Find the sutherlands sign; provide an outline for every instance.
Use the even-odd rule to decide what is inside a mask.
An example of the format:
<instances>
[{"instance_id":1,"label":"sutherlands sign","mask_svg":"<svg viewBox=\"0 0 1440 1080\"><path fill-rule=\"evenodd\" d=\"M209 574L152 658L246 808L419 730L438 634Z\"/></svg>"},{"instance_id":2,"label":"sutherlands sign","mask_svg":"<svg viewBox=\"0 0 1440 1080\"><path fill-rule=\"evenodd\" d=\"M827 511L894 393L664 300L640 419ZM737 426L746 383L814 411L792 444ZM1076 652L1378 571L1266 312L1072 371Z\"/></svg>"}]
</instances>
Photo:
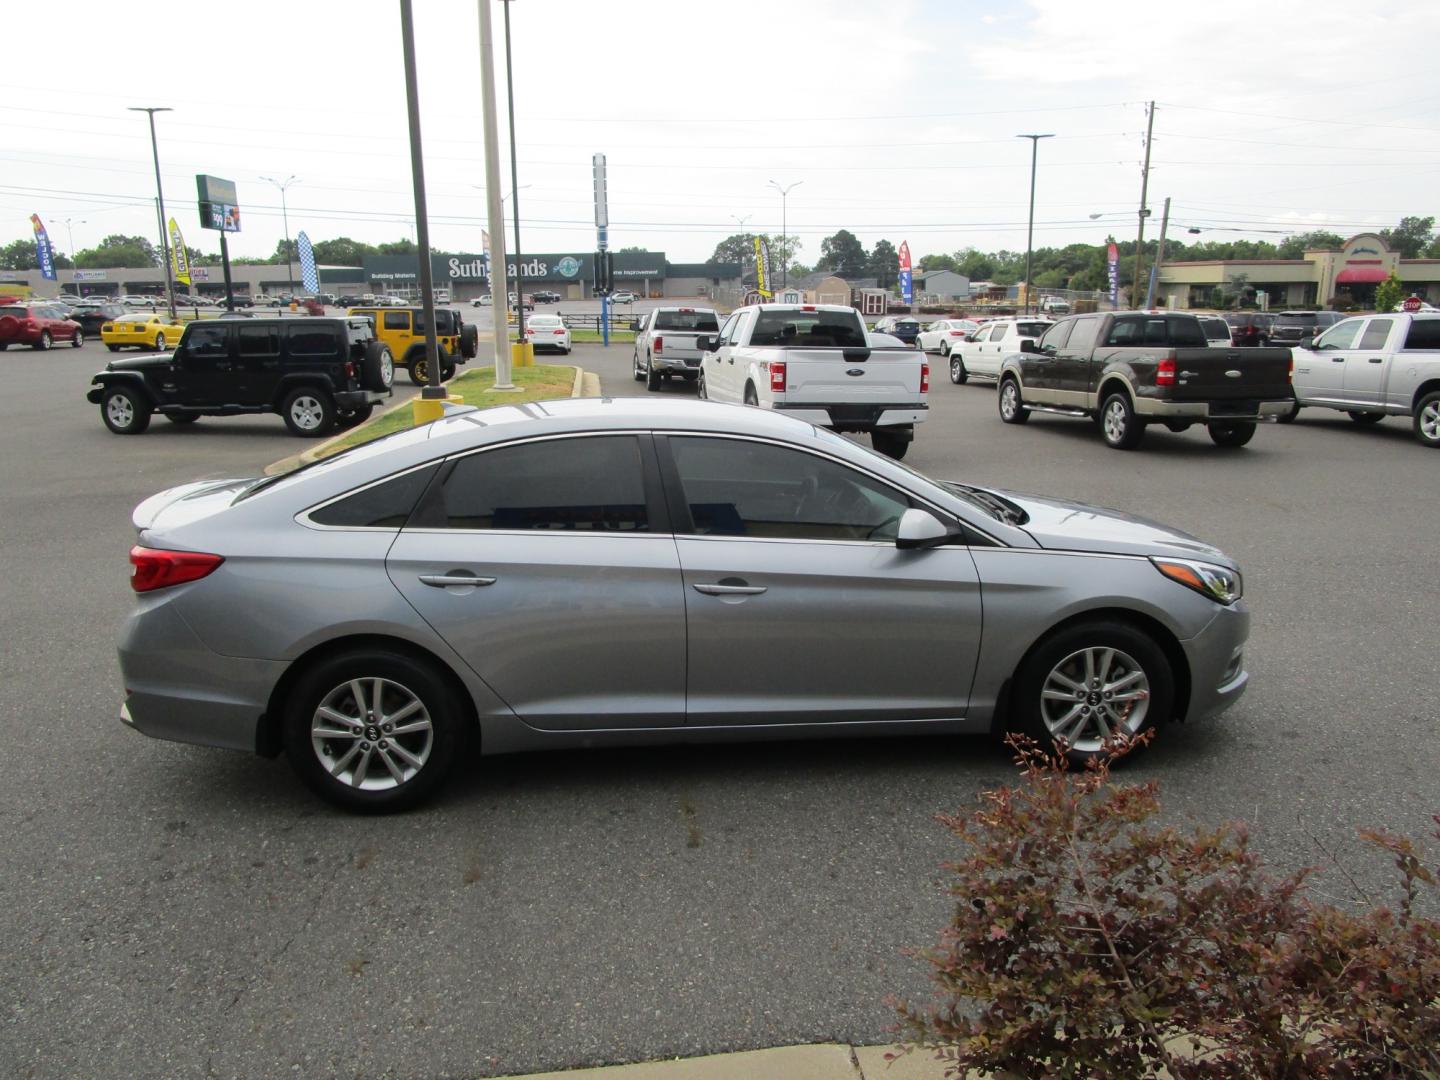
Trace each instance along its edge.
<instances>
[{"instance_id":1,"label":"sutherlands sign","mask_svg":"<svg viewBox=\"0 0 1440 1080\"><path fill-rule=\"evenodd\" d=\"M567 284L590 282L593 276L593 253L546 253L527 256L519 263L511 260L506 269L512 280L522 275L527 283ZM488 283L488 259L483 254L461 253L453 255L432 255L432 273L436 281ZM366 278L378 282L418 282L418 265L414 255L367 256L362 262ZM630 253L614 253L614 271L617 278L664 280L666 261L663 253Z\"/></svg>"}]
</instances>

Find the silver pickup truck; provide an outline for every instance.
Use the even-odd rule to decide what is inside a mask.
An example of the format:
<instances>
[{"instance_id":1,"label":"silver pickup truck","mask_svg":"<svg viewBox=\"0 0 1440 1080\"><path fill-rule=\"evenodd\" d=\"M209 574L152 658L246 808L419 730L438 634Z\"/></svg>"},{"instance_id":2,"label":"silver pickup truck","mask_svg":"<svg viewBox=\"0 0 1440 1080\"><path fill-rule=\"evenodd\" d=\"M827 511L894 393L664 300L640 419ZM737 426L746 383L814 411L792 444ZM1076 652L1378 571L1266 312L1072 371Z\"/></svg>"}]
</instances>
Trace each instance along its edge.
<instances>
[{"instance_id":1,"label":"silver pickup truck","mask_svg":"<svg viewBox=\"0 0 1440 1080\"><path fill-rule=\"evenodd\" d=\"M636 335L633 368L634 379L645 382L650 391L658 390L663 382L678 377L692 382L698 377L702 353L696 339L718 333L719 327L718 315L712 308L678 307L657 307L634 321Z\"/></svg>"},{"instance_id":2,"label":"silver pickup truck","mask_svg":"<svg viewBox=\"0 0 1440 1080\"><path fill-rule=\"evenodd\" d=\"M1293 349L1295 408L1283 420L1293 419L1301 407L1323 407L1344 411L1358 424L1376 423L1388 415L1411 417L1415 436L1425 446L1440 447L1440 313L1396 313L1347 318L1337 323L1311 342Z\"/></svg>"}]
</instances>

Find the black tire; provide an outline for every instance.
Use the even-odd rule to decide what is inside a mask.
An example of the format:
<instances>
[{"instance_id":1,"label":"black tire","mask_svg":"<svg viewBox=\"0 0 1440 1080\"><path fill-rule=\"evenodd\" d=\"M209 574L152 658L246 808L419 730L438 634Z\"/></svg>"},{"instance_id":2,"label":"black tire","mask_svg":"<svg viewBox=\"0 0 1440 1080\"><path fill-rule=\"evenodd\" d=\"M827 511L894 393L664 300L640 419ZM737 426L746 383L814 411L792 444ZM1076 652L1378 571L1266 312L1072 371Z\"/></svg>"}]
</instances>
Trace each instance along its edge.
<instances>
[{"instance_id":1,"label":"black tire","mask_svg":"<svg viewBox=\"0 0 1440 1080\"><path fill-rule=\"evenodd\" d=\"M384 391L392 388L394 377L394 360L388 345L378 340L373 340L367 343L361 362L361 384L365 389L373 391Z\"/></svg>"},{"instance_id":2,"label":"black tire","mask_svg":"<svg viewBox=\"0 0 1440 1080\"><path fill-rule=\"evenodd\" d=\"M105 388L100 405L103 421L109 430L119 435L137 435L147 431L150 422L152 410L150 402L137 390L123 386L114 386Z\"/></svg>"},{"instance_id":3,"label":"black tire","mask_svg":"<svg viewBox=\"0 0 1440 1080\"><path fill-rule=\"evenodd\" d=\"M166 351L167 340L164 332L157 332L156 336L154 340L155 351L160 352Z\"/></svg>"},{"instance_id":4,"label":"black tire","mask_svg":"<svg viewBox=\"0 0 1440 1080\"><path fill-rule=\"evenodd\" d=\"M333 400L328 391L318 386L303 386L290 391L282 401L280 412L285 423L291 434L305 438L316 438L324 436L333 428L335 421L335 408Z\"/></svg>"},{"instance_id":5,"label":"black tire","mask_svg":"<svg viewBox=\"0 0 1440 1080\"><path fill-rule=\"evenodd\" d=\"M636 382L642 382L646 381L646 377L645 373L640 366L638 351L632 355L632 376Z\"/></svg>"},{"instance_id":6,"label":"black tire","mask_svg":"<svg viewBox=\"0 0 1440 1080\"><path fill-rule=\"evenodd\" d=\"M900 460L904 458L912 440L903 438L894 434L876 429L871 431L871 440L873 449L877 452L895 460Z\"/></svg>"},{"instance_id":7,"label":"black tire","mask_svg":"<svg viewBox=\"0 0 1440 1080\"><path fill-rule=\"evenodd\" d=\"M53 338L51 334L48 330L42 330L39 338L33 347L36 351L47 351L51 349L53 345Z\"/></svg>"},{"instance_id":8,"label":"black tire","mask_svg":"<svg viewBox=\"0 0 1440 1080\"><path fill-rule=\"evenodd\" d=\"M661 389L661 378L659 373L654 369L652 360L647 354L645 370L645 381L647 390L652 392Z\"/></svg>"},{"instance_id":9,"label":"black tire","mask_svg":"<svg viewBox=\"0 0 1440 1080\"><path fill-rule=\"evenodd\" d=\"M1011 424L1024 424L1030 417L1030 410L1024 406L1018 381L1012 376L1006 376L1001 378L997 395L997 404L1002 421Z\"/></svg>"},{"instance_id":10,"label":"black tire","mask_svg":"<svg viewBox=\"0 0 1440 1080\"><path fill-rule=\"evenodd\" d=\"M949 370L950 380L953 384L962 385L968 382L969 376L962 357L951 353L949 361Z\"/></svg>"},{"instance_id":11,"label":"black tire","mask_svg":"<svg viewBox=\"0 0 1440 1080\"><path fill-rule=\"evenodd\" d=\"M947 341L942 340L938 351L942 357L949 357L951 353L950 347Z\"/></svg>"},{"instance_id":12,"label":"black tire","mask_svg":"<svg viewBox=\"0 0 1440 1080\"><path fill-rule=\"evenodd\" d=\"M467 360L475 359L478 355L478 348L479 336L478 327L474 324L463 324L460 336L460 353Z\"/></svg>"},{"instance_id":13,"label":"black tire","mask_svg":"<svg viewBox=\"0 0 1440 1080\"><path fill-rule=\"evenodd\" d=\"M1139 420L1126 393L1116 391L1106 397L1101 409L1101 436L1109 447L1121 450L1132 450L1139 446L1143 439L1145 430L1143 422Z\"/></svg>"},{"instance_id":14,"label":"black tire","mask_svg":"<svg viewBox=\"0 0 1440 1080\"><path fill-rule=\"evenodd\" d=\"M431 796L444 781L462 752L469 722L463 704L435 664L400 653L375 648L347 652L327 658L304 672L293 685L283 705L283 741L290 763L303 782L322 798L347 810L373 813L394 812L412 808ZM339 734L346 729L341 721L316 717L322 705L340 715L353 716L352 734ZM387 731L387 716L414 702L421 706ZM377 679L381 684L378 711L372 701ZM386 767L386 757L395 763L399 778ZM316 737L316 730L336 733L333 738ZM363 757L367 763L363 772L355 767ZM356 701L356 686L367 701ZM396 753L397 745L409 760ZM394 728L419 729L398 732Z\"/></svg>"},{"instance_id":15,"label":"black tire","mask_svg":"<svg viewBox=\"0 0 1440 1080\"><path fill-rule=\"evenodd\" d=\"M708 400L708 394L705 381L703 367L697 374L697 387L696 385L697 397L700 400Z\"/></svg>"},{"instance_id":16,"label":"black tire","mask_svg":"<svg viewBox=\"0 0 1440 1080\"><path fill-rule=\"evenodd\" d=\"M1298 402L1294 402L1289 411L1276 417L1277 422L1283 424L1293 423L1300 413L1302 407Z\"/></svg>"},{"instance_id":17,"label":"black tire","mask_svg":"<svg viewBox=\"0 0 1440 1080\"><path fill-rule=\"evenodd\" d=\"M1012 726L1049 747L1058 733L1066 732L1065 720L1075 707L1086 711L1068 722L1077 725L1068 756L1075 764L1100 755L1098 717L1114 729L1117 718L1132 735L1137 735L1172 715L1174 702L1174 674L1163 650L1149 637L1125 622L1097 620L1070 625L1037 645L1022 662L1016 674ZM1097 666L1095 680L1087 685L1081 672L1086 651L1108 665L1102 674ZM1056 697L1044 697L1047 686L1052 692L1067 689L1067 682L1080 684L1085 693L1072 704ZM1146 696L1118 703L1115 695L1143 691Z\"/></svg>"},{"instance_id":18,"label":"black tire","mask_svg":"<svg viewBox=\"0 0 1440 1080\"><path fill-rule=\"evenodd\" d=\"M1346 412L1351 421L1359 425L1365 426L1372 425L1379 422L1384 419L1385 413L1380 413L1351 410Z\"/></svg>"},{"instance_id":19,"label":"black tire","mask_svg":"<svg viewBox=\"0 0 1440 1080\"><path fill-rule=\"evenodd\" d=\"M1206 426L1211 439L1217 446L1228 448L1238 448L1248 443L1254 435L1257 425L1253 422L1215 422Z\"/></svg>"},{"instance_id":20,"label":"black tire","mask_svg":"<svg viewBox=\"0 0 1440 1080\"><path fill-rule=\"evenodd\" d=\"M200 417L198 413L164 413L165 418L171 423L180 426L186 426L195 423Z\"/></svg>"},{"instance_id":21,"label":"black tire","mask_svg":"<svg viewBox=\"0 0 1440 1080\"><path fill-rule=\"evenodd\" d=\"M5 351L8 349L9 343L0 342L0 351Z\"/></svg>"},{"instance_id":22,"label":"black tire","mask_svg":"<svg viewBox=\"0 0 1440 1080\"><path fill-rule=\"evenodd\" d=\"M120 346L117 344L107 344L108 350L112 352L117 352L120 350Z\"/></svg>"},{"instance_id":23,"label":"black tire","mask_svg":"<svg viewBox=\"0 0 1440 1080\"><path fill-rule=\"evenodd\" d=\"M85 339L83 330L77 329L74 333L71 340L72 348L79 348L83 346Z\"/></svg>"},{"instance_id":24,"label":"black tire","mask_svg":"<svg viewBox=\"0 0 1440 1080\"><path fill-rule=\"evenodd\" d=\"M1413 421L1413 431L1416 438L1422 445L1433 448L1440 448L1440 391L1425 394L1416 404Z\"/></svg>"},{"instance_id":25,"label":"black tire","mask_svg":"<svg viewBox=\"0 0 1440 1080\"><path fill-rule=\"evenodd\" d=\"M336 426L342 429L350 428L363 423L370 418L374 410L374 403L368 403L350 410L336 412Z\"/></svg>"},{"instance_id":26,"label":"black tire","mask_svg":"<svg viewBox=\"0 0 1440 1080\"><path fill-rule=\"evenodd\" d=\"M743 399L746 406L758 407L758 396L753 384L747 384L744 393Z\"/></svg>"}]
</instances>

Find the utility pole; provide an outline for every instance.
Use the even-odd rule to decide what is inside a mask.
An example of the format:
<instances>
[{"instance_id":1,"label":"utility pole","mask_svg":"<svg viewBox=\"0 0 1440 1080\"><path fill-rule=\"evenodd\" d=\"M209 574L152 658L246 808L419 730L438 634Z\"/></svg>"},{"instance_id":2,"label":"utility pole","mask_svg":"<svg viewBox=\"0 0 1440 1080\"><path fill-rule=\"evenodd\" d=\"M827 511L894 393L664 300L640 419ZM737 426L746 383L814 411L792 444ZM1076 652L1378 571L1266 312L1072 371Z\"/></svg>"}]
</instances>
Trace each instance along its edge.
<instances>
[{"instance_id":1,"label":"utility pole","mask_svg":"<svg viewBox=\"0 0 1440 1080\"><path fill-rule=\"evenodd\" d=\"M1171 197L1167 196L1163 207L1161 228L1159 236L1157 251L1157 258L1151 267L1145 303L1145 308L1149 310L1152 306L1158 284L1158 275L1164 260L1168 223L1171 201Z\"/></svg>"},{"instance_id":2,"label":"utility pole","mask_svg":"<svg viewBox=\"0 0 1440 1080\"><path fill-rule=\"evenodd\" d=\"M162 242L161 248L166 282L166 297L169 316L173 325L177 320L174 293L174 284L169 241L166 225L160 167L159 163L154 114L161 111L174 111L168 107L129 107L128 111L142 111L148 113L157 190L157 214L160 234Z\"/></svg>"},{"instance_id":3,"label":"utility pole","mask_svg":"<svg viewBox=\"0 0 1440 1080\"><path fill-rule=\"evenodd\" d=\"M510 0L502 0L504 16L508 113L512 182L511 208L513 216L515 243L517 311L517 332L516 343L521 346L521 363L528 364L533 362L533 350L525 349L524 283L524 269L520 238L520 219L518 205L518 171L514 108L513 75L510 23Z\"/></svg>"},{"instance_id":4,"label":"utility pole","mask_svg":"<svg viewBox=\"0 0 1440 1080\"><path fill-rule=\"evenodd\" d=\"M497 106L495 94L493 33L490 0L478 0L481 86L488 231L490 242L490 287L492 300L494 363L495 372L494 389L508 391L517 390L511 379L511 357L507 323L503 312L508 310L507 260L504 233L504 213L500 179Z\"/></svg>"},{"instance_id":5,"label":"utility pole","mask_svg":"<svg viewBox=\"0 0 1440 1080\"><path fill-rule=\"evenodd\" d=\"M788 286L788 235L787 202L789 192L805 181L797 181L787 186L783 187L773 180L769 180L769 185L776 188L781 194L782 200L782 287ZM757 266L757 278L760 271Z\"/></svg>"},{"instance_id":6,"label":"utility pole","mask_svg":"<svg viewBox=\"0 0 1440 1080\"><path fill-rule=\"evenodd\" d=\"M1150 167L1151 149L1155 104L1153 100L1148 105L1148 115L1144 163L1142 171L1142 188L1139 213L1139 221L1134 278L1129 304L1134 307L1139 288L1144 257L1143 245L1146 219L1150 212L1146 205L1148 190L1148 175Z\"/></svg>"},{"instance_id":7,"label":"utility pole","mask_svg":"<svg viewBox=\"0 0 1440 1080\"><path fill-rule=\"evenodd\" d=\"M282 218L284 225L286 258L287 266L287 277L289 292L293 303L295 288L291 261L292 251L288 223L287 188L299 180L296 176L292 175L282 182L270 177L263 176L259 179L272 183L279 189L282 199Z\"/></svg>"},{"instance_id":8,"label":"utility pole","mask_svg":"<svg viewBox=\"0 0 1440 1080\"><path fill-rule=\"evenodd\" d=\"M1030 190L1029 218L1027 232L1027 245L1025 287L1025 315L1030 313L1032 286L1032 268L1033 230L1038 140L1055 136L1051 134L1022 134L1015 137L1031 139L1032 143L1032 168Z\"/></svg>"},{"instance_id":9,"label":"utility pole","mask_svg":"<svg viewBox=\"0 0 1440 1080\"><path fill-rule=\"evenodd\" d=\"M421 414L437 420L443 413L443 402L447 395L443 382L443 371L438 352L436 317L428 228L428 214L426 200L413 23L411 0L400 0L404 70L406 89L411 166L415 208L421 302L425 321L425 353L430 379L421 392L422 400L434 402L424 413L417 412L417 420Z\"/></svg>"}]
</instances>

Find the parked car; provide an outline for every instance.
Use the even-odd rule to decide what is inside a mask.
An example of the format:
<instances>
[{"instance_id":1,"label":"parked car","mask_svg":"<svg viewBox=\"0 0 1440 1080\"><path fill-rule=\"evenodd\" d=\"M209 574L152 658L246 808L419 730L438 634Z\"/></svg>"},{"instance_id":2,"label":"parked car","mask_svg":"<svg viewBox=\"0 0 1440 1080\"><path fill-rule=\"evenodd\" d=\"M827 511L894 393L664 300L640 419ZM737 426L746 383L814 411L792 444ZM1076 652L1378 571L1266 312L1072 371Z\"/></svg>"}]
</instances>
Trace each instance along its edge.
<instances>
[{"instance_id":1,"label":"parked car","mask_svg":"<svg viewBox=\"0 0 1440 1080\"><path fill-rule=\"evenodd\" d=\"M517 309L517 301L515 292L508 293L508 302L512 320L514 313ZM534 299L532 294L524 294L523 310L533 310L535 306Z\"/></svg>"},{"instance_id":2,"label":"parked car","mask_svg":"<svg viewBox=\"0 0 1440 1080\"><path fill-rule=\"evenodd\" d=\"M1234 312L1225 314L1224 318L1231 329L1232 344L1238 347L1264 347L1270 345L1270 329L1274 322L1274 316L1264 312Z\"/></svg>"},{"instance_id":3,"label":"parked car","mask_svg":"<svg viewBox=\"0 0 1440 1080\"><path fill-rule=\"evenodd\" d=\"M1203 313L1197 315L1207 340L1208 345L1213 348L1234 348L1232 327L1222 316Z\"/></svg>"},{"instance_id":4,"label":"parked car","mask_svg":"<svg viewBox=\"0 0 1440 1080\"><path fill-rule=\"evenodd\" d=\"M75 307L70 316L71 320L77 322L87 337L98 337L105 323L129 314L129 309L118 303L84 304Z\"/></svg>"},{"instance_id":5,"label":"parked car","mask_svg":"<svg viewBox=\"0 0 1440 1080\"><path fill-rule=\"evenodd\" d=\"M382 307L405 307L409 302L403 297L392 295L377 295L373 302L373 306Z\"/></svg>"},{"instance_id":6,"label":"parked car","mask_svg":"<svg viewBox=\"0 0 1440 1080\"><path fill-rule=\"evenodd\" d=\"M1296 407L1322 407L1344 411L1357 424L1370 425L1390 416L1410 416L1415 438L1425 446L1440 448L1440 314L1395 312L1391 314L1345 318L1311 343L1303 342L1294 352L1295 363L1293 380Z\"/></svg>"},{"instance_id":7,"label":"parked car","mask_svg":"<svg viewBox=\"0 0 1440 1080\"><path fill-rule=\"evenodd\" d=\"M53 302L21 303L0 305L0 352L12 345L27 345L37 350L49 350L56 341L67 341L74 347L79 348L84 343L84 331L78 322L69 318L61 306Z\"/></svg>"},{"instance_id":8,"label":"parked car","mask_svg":"<svg viewBox=\"0 0 1440 1080\"><path fill-rule=\"evenodd\" d=\"M1053 324L1052 320L1044 318L1003 317L989 321L951 347L949 353L949 375L952 383L963 384L973 375L998 381L1003 357L1021 352L1023 340L1033 342L1045 333Z\"/></svg>"},{"instance_id":9,"label":"parked car","mask_svg":"<svg viewBox=\"0 0 1440 1080\"><path fill-rule=\"evenodd\" d=\"M873 331L893 336L910 345L914 345L921 330L921 325L918 319L907 315L881 317L872 327Z\"/></svg>"},{"instance_id":10,"label":"parked car","mask_svg":"<svg viewBox=\"0 0 1440 1080\"><path fill-rule=\"evenodd\" d=\"M544 314L537 314L526 320L525 334L526 338L537 352L543 349L553 349L565 355L570 354L572 346L570 330L560 315Z\"/></svg>"},{"instance_id":11,"label":"parked car","mask_svg":"<svg viewBox=\"0 0 1440 1080\"><path fill-rule=\"evenodd\" d=\"M191 322L174 353L112 362L93 378L87 400L100 406L102 420L114 434L143 434L155 412L180 425L205 417L278 412L293 435L312 438L326 434L337 424L351 426L368 418L375 405L392 395L393 362L388 348L375 338L369 320L361 318L282 318L273 316Z\"/></svg>"},{"instance_id":12,"label":"parked car","mask_svg":"<svg viewBox=\"0 0 1440 1080\"><path fill-rule=\"evenodd\" d=\"M138 602L120 634L121 722L148 736L286 758L315 794L353 811L400 811L430 798L476 744L481 754L775 738L1023 732L1046 742L1063 737L1076 762L1104 754L1104 738L1182 720L1193 726L1232 706L1249 684L1244 652L1250 619L1236 562L1201 539L1111 510L926 478L812 424L770 413L684 399L557 400L539 408L464 409L279 477L199 481L158 493L135 507L130 583Z\"/></svg>"},{"instance_id":13,"label":"parked car","mask_svg":"<svg viewBox=\"0 0 1440 1080\"><path fill-rule=\"evenodd\" d=\"M1039 305L1039 312L1043 315L1056 316L1069 314L1071 310L1070 302L1062 297L1052 295L1045 295L1040 298Z\"/></svg>"},{"instance_id":14,"label":"parked car","mask_svg":"<svg viewBox=\"0 0 1440 1080\"><path fill-rule=\"evenodd\" d=\"M532 295L535 303L554 303L558 302L562 299L561 294L552 290L535 290Z\"/></svg>"},{"instance_id":15,"label":"parked car","mask_svg":"<svg viewBox=\"0 0 1440 1080\"><path fill-rule=\"evenodd\" d=\"M61 293L56 298L60 303L72 305L80 303L83 299L81 296L71 293Z\"/></svg>"},{"instance_id":16,"label":"parked car","mask_svg":"<svg viewBox=\"0 0 1440 1080\"><path fill-rule=\"evenodd\" d=\"M943 356L949 356L951 350L967 336L975 332L981 324L971 319L958 318L937 320L925 326L916 338L916 346L924 352L938 352Z\"/></svg>"},{"instance_id":17,"label":"parked car","mask_svg":"<svg viewBox=\"0 0 1440 1080\"><path fill-rule=\"evenodd\" d=\"M663 381L678 377L690 381L697 380L703 355L702 339L719 332L719 317L713 308L659 307L635 319L636 336L633 353L632 373L636 381L646 381L648 391L659 390Z\"/></svg>"},{"instance_id":18,"label":"parked car","mask_svg":"<svg viewBox=\"0 0 1440 1080\"><path fill-rule=\"evenodd\" d=\"M183 324L172 323L166 313L132 313L119 316L101 326L100 337L110 351L115 352L123 347L132 346L144 350L163 352L172 345L179 342L184 332Z\"/></svg>"},{"instance_id":19,"label":"parked car","mask_svg":"<svg viewBox=\"0 0 1440 1080\"><path fill-rule=\"evenodd\" d=\"M315 299L323 305L330 306L337 306L337 299L336 295L327 293L320 293L316 295Z\"/></svg>"},{"instance_id":20,"label":"parked car","mask_svg":"<svg viewBox=\"0 0 1440 1080\"><path fill-rule=\"evenodd\" d=\"M471 303L472 307L493 306L493 298L489 293L471 299Z\"/></svg>"},{"instance_id":21,"label":"parked car","mask_svg":"<svg viewBox=\"0 0 1440 1080\"><path fill-rule=\"evenodd\" d=\"M126 294L119 297L119 301L128 307L149 307L153 309L158 303L164 303L164 298L155 295L133 294Z\"/></svg>"},{"instance_id":22,"label":"parked car","mask_svg":"<svg viewBox=\"0 0 1440 1080\"><path fill-rule=\"evenodd\" d=\"M423 308L419 307L352 307L347 314L371 319L376 336L387 345L399 364L407 370L411 381L417 385L430 385L430 378L426 353L426 327ZM464 324L459 312L448 309L437 309L437 335L442 381L447 381L454 376L457 365L475 357L478 351L478 327Z\"/></svg>"},{"instance_id":23,"label":"parked car","mask_svg":"<svg viewBox=\"0 0 1440 1080\"><path fill-rule=\"evenodd\" d=\"M361 297L351 295L340 295L335 299L334 306L345 307L349 307L358 305L362 303Z\"/></svg>"},{"instance_id":24,"label":"parked car","mask_svg":"<svg viewBox=\"0 0 1440 1080\"><path fill-rule=\"evenodd\" d=\"M1271 344L1291 346L1311 341L1343 318L1340 313L1328 311L1279 311L1269 332Z\"/></svg>"},{"instance_id":25,"label":"parked car","mask_svg":"<svg viewBox=\"0 0 1440 1080\"><path fill-rule=\"evenodd\" d=\"M1054 324L1038 342L1021 341L1021 353L1005 357L1001 369L998 398L1000 418L1008 424L1023 424L1034 411L1094 420L1108 446L1122 451L1137 448L1149 423L1162 423L1172 431L1183 432L1196 423L1204 424L1215 445L1236 448L1249 442L1260 419L1285 415L1293 408L1290 349L1219 350L1210 348L1196 316L1179 312L1139 312L1072 315Z\"/></svg>"},{"instance_id":26,"label":"parked car","mask_svg":"<svg viewBox=\"0 0 1440 1080\"><path fill-rule=\"evenodd\" d=\"M633 304L637 298L636 294L629 290L620 290L611 294L610 298L610 302L614 304Z\"/></svg>"}]
</instances>

